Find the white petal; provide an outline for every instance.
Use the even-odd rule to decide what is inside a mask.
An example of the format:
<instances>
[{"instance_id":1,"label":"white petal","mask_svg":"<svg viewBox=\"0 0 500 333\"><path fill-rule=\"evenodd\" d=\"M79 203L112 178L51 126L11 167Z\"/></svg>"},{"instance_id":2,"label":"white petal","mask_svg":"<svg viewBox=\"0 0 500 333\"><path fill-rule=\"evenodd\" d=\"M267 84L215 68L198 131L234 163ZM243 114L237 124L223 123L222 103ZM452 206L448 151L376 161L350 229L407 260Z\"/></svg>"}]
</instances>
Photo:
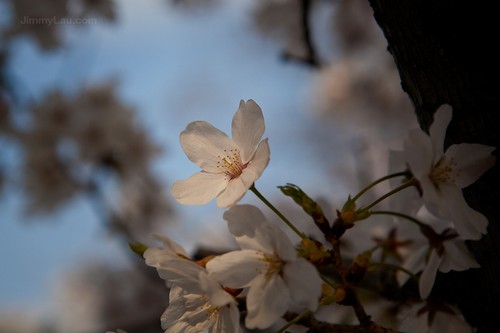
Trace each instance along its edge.
<instances>
[{"instance_id":1,"label":"white petal","mask_svg":"<svg viewBox=\"0 0 500 333\"><path fill-rule=\"evenodd\" d=\"M213 278L223 285L232 288L243 288L249 286L252 281L257 275L266 273L268 265L263 260L263 256L262 252L251 250L242 250L240 251L232 251L216 257L209 261L206 266L207 270Z\"/></svg>"},{"instance_id":2,"label":"white petal","mask_svg":"<svg viewBox=\"0 0 500 333\"><path fill-rule=\"evenodd\" d=\"M408 163L412 173L419 181L424 178L428 178L429 173L433 166L434 162L434 155L432 142L428 136L422 131L416 129L411 131L410 132L408 137L404 143L404 153L406 162Z\"/></svg>"},{"instance_id":3,"label":"white petal","mask_svg":"<svg viewBox=\"0 0 500 333\"><path fill-rule=\"evenodd\" d=\"M152 235L157 239L163 242L163 248L153 247L148 248L144 253L143 256L145 259L146 264L153 267L157 267L158 264L167 260L179 258L179 254L183 256L188 257L188 255L182 247L177 243L173 241L169 238L163 235L159 234Z\"/></svg>"},{"instance_id":4,"label":"white petal","mask_svg":"<svg viewBox=\"0 0 500 333\"><path fill-rule=\"evenodd\" d=\"M439 218L444 219L450 219L450 216L447 201L448 192L453 191L458 189L455 185L448 183L441 183L438 189L434 184L428 177L421 178L420 184L422 191L422 197L424 201L425 208L432 214Z\"/></svg>"},{"instance_id":5,"label":"white petal","mask_svg":"<svg viewBox=\"0 0 500 333\"><path fill-rule=\"evenodd\" d=\"M443 258L437 255L436 251L432 251L431 255L420 277L419 282L419 290L421 298L425 299L429 296L433 286L438 268Z\"/></svg>"},{"instance_id":6,"label":"white petal","mask_svg":"<svg viewBox=\"0 0 500 333\"><path fill-rule=\"evenodd\" d=\"M286 234L278 227L270 223L266 223L260 225L256 230L255 235L255 239L257 243L261 246L263 251L272 254L277 254L279 258L285 261L291 261L296 260L297 256L295 248L290 240Z\"/></svg>"},{"instance_id":7,"label":"white petal","mask_svg":"<svg viewBox=\"0 0 500 333\"><path fill-rule=\"evenodd\" d=\"M185 300L181 296L186 292L178 287L172 287L169 297L169 306L164 312L161 317L161 321L162 327L165 330L175 325L185 312Z\"/></svg>"},{"instance_id":8,"label":"white petal","mask_svg":"<svg viewBox=\"0 0 500 333\"><path fill-rule=\"evenodd\" d=\"M322 292L321 285L322 287L322 281L314 265L302 258L299 258L295 261L285 265L283 274L285 282L289 288L292 300L297 304L306 308L312 311L315 311L318 305L318 301Z\"/></svg>"},{"instance_id":9,"label":"white petal","mask_svg":"<svg viewBox=\"0 0 500 333\"><path fill-rule=\"evenodd\" d=\"M171 333L188 332L192 331L192 327L185 321L191 314L194 311L198 311L198 309L206 305L206 301L203 296L199 295L190 294L178 286L172 286L169 296L169 305L166 311L162 315L160 320L162 327L166 332Z\"/></svg>"},{"instance_id":10,"label":"white petal","mask_svg":"<svg viewBox=\"0 0 500 333\"><path fill-rule=\"evenodd\" d=\"M399 192L397 196L392 196L386 199L390 206L391 210L411 215L415 215L422 205L418 191L414 188ZM389 173L400 172L406 169L404 151L398 151L390 150L389 155ZM402 178L400 177L390 179L390 186L394 188L402 184Z\"/></svg>"},{"instance_id":11,"label":"white petal","mask_svg":"<svg viewBox=\"0 0 500 333\"><path fill-rule=\"evenodd\" d=\"M286 312L291 301L289 291L281 277L275 274L269 277L262 275L255 279L248 293L247 300L247 307L248 313L246 319L246 326L251 329L256 328L264 329L270 326Z\"/></svg>"},{"instance_id":12,"label":"white petal","mask_svg":"<svg viewBox=\"0 0 500 333\"><path fill-rule=\"evenodd\" d=\"M466 270L470 268L479 268L480 266L475 259L471 252L467 248L463 240L450 240L443 243L445 248L444 257L439 267L439 271L446 273L451 270L460 271Z\"/></svg>"},{"instance_id":13,"label":"white petal","mask_svg":"<svg viewBox=\"0 0 500 333\"><path fill-rule=\"evenodd\" d=\"M465 333L470 333L475 331L465 320L458 309L448 304L448 308L450 308L456 312L452 314L445 312L437 312L435 316L430 330L437 333L442 332Z\"/></svg>"},{"instance_id":14,"label":"white petal","mask_svg":"<svg viewBox=\"0 0 500 333\"><path fill-rule=\"evenodd\" d=\"M157 268L158 272L161 278L173 284L174 284L191 293L198 294L204 293L204 292L199 283L199 273L205 269L193 262L182 259L174 259L161 263Z\"/></svg>"},{"instance_id":15,"label":"white petal","mask_svg":"<svg viewBox=\"0 0 500 333\"><path fill-rule=\"evenodd\" d=\"M240 149L240 155L241 159L244 164L250 161L263 134L265 129L265 125L263 115L260 107L252 100L248 100L246 103L242 100L239 107L232 120L232 139Z\"/></svg>"},{"instance_id":16,"label":"white petal","mask_svg":"<svg viewBox=\"0 0 500 333\"><path fill-rule=\"evenodd\" d=\"M234 298L221 287L220 284L211 277L210 277L206 271L201 271L198 276L200 283L201 288L205 291L208 296L210 304L217 307L222 307L235 302Z\"/></svg>"},{"instance_id":17,"label":"white petal","mask_svg":"<svg viewBox=\"0 0 500 333\"><path fill-rule=\"evenodd\" d=\"M405 269L415 274L419 272L424 268L425 262L425 258L428 248L421 245L416 251L412 252L408 258L404 262L402 266ZM399 284L402 285L408 280L410 276L404 272L399 271L396 273L396 277Z\"/></svg>"},{"instance_id":18,"label":"white petal","mask_svg":"<svg viewBox=\"0 0 500 333\"><path fill-rule=\"evenodd\" d=\"M223 132L206 122L202 121L197 121L189 124L185 130L180 135L180 139L181 145L188 158L204 170L210 172L218 172L217 164L220 160L219 156L227 155L224 150L236 149L238 148L234 142Z\"/></svg>"},{"instance_id":19,"label":"white petal","mask_svg":"<svg viewBox=\"0 0 500 333\"><path fill-rule=\"evenodd\" d=\"M204 205L216 197L222 191L226 188L228 181L224 174L220 174L208 173L203 171L194 174L188 179L175 182L172 187L172 193L176 200L181 203L187 205Z\"/></svg>"},{"instance_id":20,"label":"white petal","mask_svg":"<svg viewBox=\"0 0 500 333\"><path fill-rule=\"evenodd\" d=\"M241 333L241 327L239 321L240 313L237 307L232 303L229 307L225 307L220 310L217 320L215 324L209 331L209 333Z\"/></svg>"},{"instance_id":21,"label":"white petal","mask_svg":"<svg viewBox=\"0 0 500 333\"><path fill-rule=\"evenodd\" d=\"M434 154L436 161L442 156L444 149L444 142L447 128L452 118L452 107L447 104L442 104L436 111L434 115L434 120L429 129L430 137L433 143L434 147Z\"/></svg>"},{"instance_id":22,"label":"white petal","mask_svg":"<svg viewBox=\"0 0 500 333\"><path fill-rule=\"evenodd\" d=\"M177 258L178 258L177 254L171 251L167 251L164 249L159 248L155 247L150 247L144 252L143 256L147 265L153 267L157 267L160 263Z\"/></svg>"},{"instance_id":23,"label":"white petal","mask_svg":"<svg viewBox=\"0 0 500 333\"><path fill-rule=\"evenodd\" d=\"M192 311L186 312L182 319L184 321L190 326L186 328L186 333L198 333L210 328L215 323L216 317L212 316L213 307L207 303L206 303L201 306L197 308Z\"/></svg>"},{"instance_id":24,"label":"white petal","mask_svg":"<svg viewBox=\"0 0 500 333\"><path fill-rule=\"evenodd\" d=\"M454 180L458 187L463 188L468 186L473 183L485 172L495 164L496 158L491 153L497 148L479 144L470 144L465 143L461 144L456 144L449 147L446 152L446 156L448 159L452 159L458 164L454 167L456 176Z\"/></svg>"},{"instance_id":25,"label":"white petal","mask_svg":"<svg viewBox=\"0 0 500 333\"><path fill-rule=\"evenodd\" d=\"M251 205L238 205L232 207L223 214L223 218L227 221L229 231L236 237L246 236L250 237L254 237L255 230L257 226L263 223L268 222L261 210L255 206Z\"/></svg>"},{"instance_id":26,"label":"white petal","mask_svg":"<svg viewBox=\"0 0 500 333\"><path fill-rule=\"evenodd\" d=\"M226 187L224 191L220 193L217 197L217 206L221 208L226 208L234 205L245 195L251 184L245 185L240 177L232 179L228 182Z\"/></svg>"},{"instance_id":27,"label":"white petal","mask_svg":"<svg viewBox=\"0 0 500 333\"><path fill-rule=\"evenodd\" d=\"M182 246L168 237L164 235L158 233L154 233L152 236L157 239L161 241L163 244L163 249L167 251L171 251L177 254L184 255L182 256L188 257L190 257L189 256Z\"/></svg>"},{"instance_id":28,"label":"white petal","mask_svg":"<svg viewBox=\"0 0 500 333\"><path fill-rule=\"evenodd\" d=\"M267 138L261 142L257 148L255 155L244 170L241 176L245 184L249 184L250 187L257 179L259 179L269 162L270 158L270 150Z\"/></svg>"},{"instance_id":29,"label":"white petal","mask_svg":"<svg viewBox=\"0 0 500 333\"><path fill-rule=\"evenodd\" d=\"M457 188L451 188L447 191L445 199L447 200L446 204L449 210L450 219L453 223L458 234L464 239L477 240L481 238L483 234L487 233L488 220L485 216L471 208L466 202L461 190Z\"/></svg>"},{"instance_id":30,"label":"white petal","mask_svg":"<svg viewBox=\"0 0 500 333\"><path fill-rule=\"evenodd\" d=\"M172 322L170 318L166 315L169 310L168 308L165 313L165 319L161 321L162 327L165 331L165 333L185 333L188 328L188 324L184 322Z\"/></svg>"}]
</instances>

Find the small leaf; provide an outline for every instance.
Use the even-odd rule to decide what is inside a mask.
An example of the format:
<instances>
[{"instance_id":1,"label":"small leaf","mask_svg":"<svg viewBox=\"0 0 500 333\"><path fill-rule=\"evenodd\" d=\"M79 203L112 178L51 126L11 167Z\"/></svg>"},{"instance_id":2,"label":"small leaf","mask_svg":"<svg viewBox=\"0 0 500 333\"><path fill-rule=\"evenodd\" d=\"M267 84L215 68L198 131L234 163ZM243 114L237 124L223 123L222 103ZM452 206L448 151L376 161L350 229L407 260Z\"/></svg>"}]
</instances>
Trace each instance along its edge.
<instances>
[{"instance_id":1,"label":"small leaf","mask_svg":"<svg viewBox=\"0 0 500 333\"><path fill-rule=\"evenodd\" d=\"M321 243L317 241L309 239L303 239L298 249L298 252L300 256L305 258L313 263L319 263L330 257L330 255Z\"/></svg>"},{"instance_id":2,"label":"small leaf","mask_svg":"<svg viewBox=\"0 0 500 333\"><path fill-rule=\"evenodd\" d=\"M320 206L306 194L297 186L293 184L288 183L284 186L278 186L282 193L292 198L294 202L301 206L306 213L311 216L316 224L329 224Z\"/></svg>"},{"instance_id":3,"label":"small leaf","mask_svg":"<svg viewBox=\"0 0 500 333\"><path fill-rule=\"evenodd\" d=\"M342 212L352 211L353 213L356 209L356 204L354 200L353 201L350 195L349 195L347 200L342 209Z\"/></svg>"},{"instance_id":4,"label":"small leaf","mask_svg":"<svg viewBox=\"0 0 500 333\"><path fill-rule=\"evenodd\" d=\"M128 245L131 250L142 258L144 253L148 248L147 246L139 242L135 242L137 243L129 243Z\"/></svg>"}]
</instances>

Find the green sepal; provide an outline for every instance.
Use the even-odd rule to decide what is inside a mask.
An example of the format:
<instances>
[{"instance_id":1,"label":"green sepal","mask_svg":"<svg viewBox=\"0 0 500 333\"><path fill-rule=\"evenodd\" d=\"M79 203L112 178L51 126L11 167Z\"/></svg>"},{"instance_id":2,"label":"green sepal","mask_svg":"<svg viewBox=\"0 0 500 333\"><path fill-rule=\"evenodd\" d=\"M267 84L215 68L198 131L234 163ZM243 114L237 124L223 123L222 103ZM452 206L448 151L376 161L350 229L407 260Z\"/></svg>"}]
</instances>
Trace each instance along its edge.
<instances>
[{"instance_id":1,"label":"green sepal","mask_svg":"<svg viewBox=\"0 0 500 333\"><path fill-rule=\"evenodd\" d=\"M139 242L134 242L136 243L128 243L129 247L131 250L142 258L144 253L148 248L147 246Z\"/></svg>"},{"instance_id":2,"label":"green sepal","mask_svg":"<svg viewBox=\"0 0 500 333\"><path fill-rule=\"evenodd\" d=\"M353 201L350 195L349 195L347 200L345 204L344 204L342 208L342 212L346 212L349 211L354 212L356 209L356 204L354 200Z\"/></svg>"},{"instance_id":3,"label":"green sepal","mask_svg":"<svg viewBox=\"0 0 500 333\"><path fill-rule=\"evenodd\" d=\"M304 192L297 186L293 184L288 183L284 186L278 186L282 193L292 198L294 202L301 206L306 213L312 217L315 223L320 224L328 223L320 205L313 200Z\"/></svg>"}]
</instances>

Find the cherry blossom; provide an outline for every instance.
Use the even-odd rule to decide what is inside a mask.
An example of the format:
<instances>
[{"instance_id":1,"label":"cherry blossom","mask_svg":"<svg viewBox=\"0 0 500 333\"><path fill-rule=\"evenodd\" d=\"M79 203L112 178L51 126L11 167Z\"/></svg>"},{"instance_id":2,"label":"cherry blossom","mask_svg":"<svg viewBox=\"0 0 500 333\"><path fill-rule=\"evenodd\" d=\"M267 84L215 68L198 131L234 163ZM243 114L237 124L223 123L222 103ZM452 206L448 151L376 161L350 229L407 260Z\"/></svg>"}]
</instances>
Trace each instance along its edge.
<instances>
[{"instance_id":1,"label":"cherry blossom","mask_svg":"<svg viewBox=\"0 0 500 333\"><path fill-rule=\"evenodd\" d=\"M224 208L231 206L241 199L252 185L261 175L270 160L270 152L267 139L261 140L265 127L263 115L259 106L252 99L245 102L241 100L239 108L232 119L232 140L226 134L204 121L198 121L190 123L180 136L181 145L188 158L202 169L187 179L175 182L172 188L173 195L180 203L188 205L204 205L216 197L218 206Z\"/></svg>"},{"instance_id":2,"label":"cherry blossom","mask_svg":"<svg viewBox=\"0 0 500 333\"><path fill-rule=\"evenodd\" d=\"M292 306L300 306L313 311L317 308L320 295L322 282L316 269L312 264L303 258L298 257L296 250L283 231L276 226L267 222L261 211L256 207L249 205L239 205L233 207L224 214L230 230L242 250L233 251L214 258L207 263L207 269L212 277L224 285L231 288L248 288L247 299L247 315L245 319L245 324L249 329L258 328L262 329L272 326Z\"/></svg>"},{"instance_id":3,"label":"cherry blossom","mask_svg":"<svg viewBox=\"0 0 500 333\"><path fill-rule=\"evenodd\" d=\"M426 302L413 304L402 316L401 325L399 329L404 332L413 333L439 333L444 332L465 333L469 333L473 331L472 327L466 322L458 307L452 305L434 301L428 301Z\"/></svg>"},{"instance_id":4,"label":"cherry blossom","mask_svg":"<svg viewBox=\"0 0 500 333\"><path fill-rule=\"evenodd\" d=\"M486 233L488 221L485 216L470 207L463 196L462 189L473 183L495 163L495 157L490 154L496 148L479 144L453 144L444 152L444 141L447 127L452 117L452 109L450 105L444 104L435 112L433 124L430 126L429 135L418 129L412 130L404 143L404 150L405 158L413 175L419 183L425 205L430 212L441 218L452 221L459 235L466 239L476 240Z\"/></svg>"},{"instance_id":5,"label":"cherry blossom","mask_svg":"<svg viewBox=\"0 0 500 333\"><path fill-rule=\"evenodd\" d=\"M169 306L161 317L161 324L166 333L190 333L206 331L210 333L237 333L242 331L239 322L239 311L234 296L225 290L219 283L209 276L205 268L190 259L180 245L164 236L156 236L165 243L163 248L151 247L144 252L144 256L148 265L156 268L161 278L165 280L170 287Z\"/></svg>"}]
</instances>

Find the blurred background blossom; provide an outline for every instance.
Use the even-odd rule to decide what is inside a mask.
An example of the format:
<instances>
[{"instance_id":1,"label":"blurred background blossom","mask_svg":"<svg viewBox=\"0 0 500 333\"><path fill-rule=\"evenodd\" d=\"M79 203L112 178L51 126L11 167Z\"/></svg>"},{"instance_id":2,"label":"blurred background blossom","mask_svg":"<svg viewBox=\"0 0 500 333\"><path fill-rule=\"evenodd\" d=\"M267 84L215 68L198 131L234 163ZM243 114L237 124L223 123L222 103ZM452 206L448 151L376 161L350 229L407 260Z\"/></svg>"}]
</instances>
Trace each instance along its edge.
<instances>
[{"instance_id":1,"label":"blurred background blossom","mask_svg":"<svg viewBox=\"0 0 500 333\"><path fill-rule=\"evenodd\" d=\"M400 148L400 139L408 129L417 126L409 99L401 90L398 74L366 0L280 0L252 1L150 0L146 1L78 0L0 0L0 248L2 252L0 294L0 332L57 332L94 333L121 328L130 333L162 332L159 318L168 303L168 292L152 270L128 248L129 241L153 244L150 233L163 231L194 254L231 249L234 245L215 203L200 207L185 207L175 202L170 193L170 184L195 172L197 167L186 159L178 141L180 133L190 121L205 120L229 133L231 119L241 100L254 99L263 109L271 150L271 162L256 186L306 232L317 233L307 217L275 188L293 182L321 203L331 220L346 198L386 172L389 149ZM392 225L390 221L381 221L379 227L356 225L345 245L353 255L376 241L374 237L386 237ZM390 304L374 304L380 318L390 317ZM241 202L258 203L249 193Z\"/></svg>"}]
</instances>

